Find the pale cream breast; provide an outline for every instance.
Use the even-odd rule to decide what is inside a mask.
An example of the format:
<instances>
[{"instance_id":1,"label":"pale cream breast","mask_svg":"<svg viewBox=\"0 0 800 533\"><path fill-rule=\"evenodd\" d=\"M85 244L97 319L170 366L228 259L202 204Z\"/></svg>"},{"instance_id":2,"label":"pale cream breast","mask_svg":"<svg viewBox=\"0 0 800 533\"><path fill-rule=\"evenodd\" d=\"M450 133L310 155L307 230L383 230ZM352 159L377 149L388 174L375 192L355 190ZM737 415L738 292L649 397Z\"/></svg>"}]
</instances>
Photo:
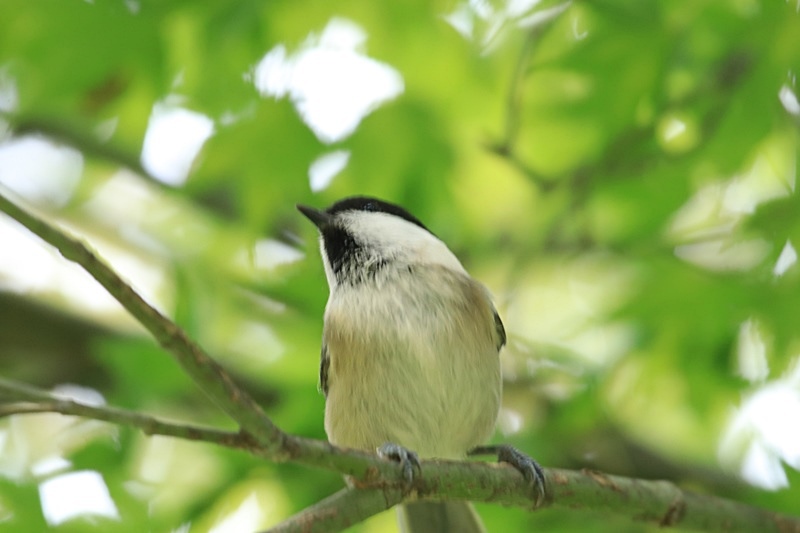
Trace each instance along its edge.
<instances>
[{"instance_id":1,"label":"pale cream breast","mask_svg":"<svg viewBox=\"0 0 800 533\"><path fill-rule=\"evenodd\" d=\"M492 433L500 404L501 390L500 367L492 306L485 288L464 274L441 265L394 265L399 268L411 268L414 282L411 286L401 276L401 271L385 271L368 283L337 288L326 309L324 336L330 360L325 426L331 443L372 450L386 442L394 442L414 450L424 457L462 458L467 450L486 441Z\"/></svg>"}]
</instances>

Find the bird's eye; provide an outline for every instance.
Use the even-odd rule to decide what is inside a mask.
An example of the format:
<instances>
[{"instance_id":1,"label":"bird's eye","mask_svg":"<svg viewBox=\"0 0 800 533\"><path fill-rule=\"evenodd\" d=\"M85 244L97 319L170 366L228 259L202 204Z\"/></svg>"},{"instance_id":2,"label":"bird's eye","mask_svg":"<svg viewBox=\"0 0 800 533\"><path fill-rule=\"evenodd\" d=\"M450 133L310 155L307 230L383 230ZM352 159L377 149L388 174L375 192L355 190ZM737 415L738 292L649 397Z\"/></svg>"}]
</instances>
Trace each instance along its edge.
<instances>
[{"instance_id":1,"label":"bird's eye","mask_svg":"<svg viewBox=\"0 0 800 533\"><path fill-rule=\"evenodd\" d=\"M376 204L373 202L369 202L364 205L364 210L367 211L375 211L376 209Z\"/></svg>"}]
</instances>

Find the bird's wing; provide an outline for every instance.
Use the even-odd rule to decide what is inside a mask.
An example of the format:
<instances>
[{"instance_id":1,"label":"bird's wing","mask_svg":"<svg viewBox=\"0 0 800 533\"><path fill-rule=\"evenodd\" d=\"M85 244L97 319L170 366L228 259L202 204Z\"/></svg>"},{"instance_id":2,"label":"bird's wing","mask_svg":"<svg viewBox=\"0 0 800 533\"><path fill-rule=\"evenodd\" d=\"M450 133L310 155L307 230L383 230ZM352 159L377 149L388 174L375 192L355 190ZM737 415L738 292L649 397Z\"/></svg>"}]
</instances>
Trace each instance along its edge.
<instances>
[{"instance_id":1,"label":"bird's wing","mask_svg":"<svg viewBox=\"0 0 800 533\"><path fill-rule=\"evenodd\" d=\"M502 348L506 344L507 338L506 332L502 321L496 309L492 307L494 321L495 327L497 334L497 347L498 353Z\"/></svg>"},{"instance_id":2,"label":"bird's wing","mask_svg":"<svg viewBox=\"0 0 800 533\"><path fill-rule=\"evenodd\" d=\"M327 347L327 343L323 340L321 351L318 389L327 397L329 385L328 382L328 376L330 363L330 359Z\"/></svg>"}]
</instances>

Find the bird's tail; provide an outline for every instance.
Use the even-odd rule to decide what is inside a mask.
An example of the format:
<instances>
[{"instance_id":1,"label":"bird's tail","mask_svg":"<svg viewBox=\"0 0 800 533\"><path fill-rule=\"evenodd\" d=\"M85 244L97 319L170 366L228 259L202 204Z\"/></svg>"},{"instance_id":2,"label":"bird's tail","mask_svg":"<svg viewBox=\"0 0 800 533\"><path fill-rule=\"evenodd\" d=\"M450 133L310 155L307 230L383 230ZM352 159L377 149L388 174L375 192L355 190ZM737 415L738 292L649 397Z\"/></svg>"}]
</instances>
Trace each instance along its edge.
<instances>
[{"instance_id":1,"label":"bird's tail","mask_svg":"<svg viewBox=\"0 0 800 533\"><path fill-rule=\"evenodd\" d=\"M444 501L442 502L417 502L404 505L398 508L398 517L400 525L400 530L404 533L486 533L483 525L475 509L469 502L459 501Z\"/></svg>"}]
</instances>

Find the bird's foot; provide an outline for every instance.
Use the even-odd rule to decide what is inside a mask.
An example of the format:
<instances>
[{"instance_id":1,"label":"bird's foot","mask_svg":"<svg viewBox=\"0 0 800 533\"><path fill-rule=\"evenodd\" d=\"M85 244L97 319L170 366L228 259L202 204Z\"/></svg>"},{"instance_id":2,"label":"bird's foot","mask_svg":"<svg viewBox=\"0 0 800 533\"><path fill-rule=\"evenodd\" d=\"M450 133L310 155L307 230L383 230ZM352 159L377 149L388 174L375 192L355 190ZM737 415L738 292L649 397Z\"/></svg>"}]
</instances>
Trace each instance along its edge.
<instances>
[{"instance_id":1,"label":"bird's foot","mask_svg":"<svg viewBox=\"0 0 800 533\"><path fill-rule=\"evenodd\" d=\"M387 442L378 448L377 452L380 457L392 460L400 463L402 470L406 486L410 486L414 478L414 470L421 471L421 468L418 455L414 452L397 444Z\"/></svg>"},{"instance_id":2,"label":"bird's foot","mask_svg":"<svg viewBox=\"0 0 800 533\"><path fill-rule=\"evenodd\" d=\"M546 499L546 482L544 472L541 466L532 458L510 445L489 445L485 446L479 446L469 451L469 455L497 455L498 461L509 463L521 473L531 486L536 488L537 492L537 497L536 506L540 505Z\"/></svg>"}]
</instances>

